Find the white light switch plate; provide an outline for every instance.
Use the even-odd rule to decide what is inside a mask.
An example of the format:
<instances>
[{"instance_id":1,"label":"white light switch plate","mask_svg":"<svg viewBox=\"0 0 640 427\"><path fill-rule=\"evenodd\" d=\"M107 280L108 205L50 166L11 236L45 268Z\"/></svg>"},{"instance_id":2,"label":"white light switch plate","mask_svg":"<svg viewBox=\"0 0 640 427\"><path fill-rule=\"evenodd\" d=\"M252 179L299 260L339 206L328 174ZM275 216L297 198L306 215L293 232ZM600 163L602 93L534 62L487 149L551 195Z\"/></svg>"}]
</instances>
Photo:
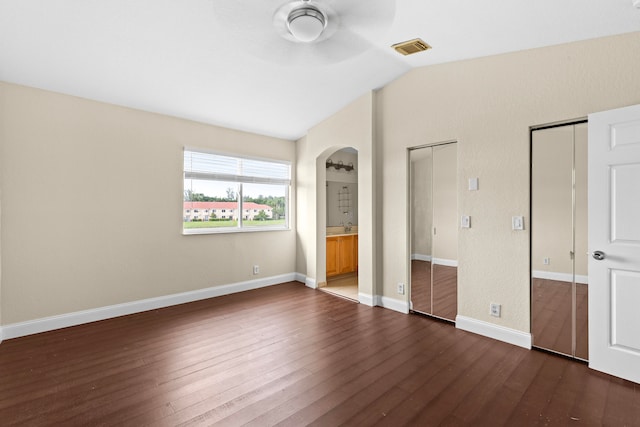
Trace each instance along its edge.
<instances>
[{"instance_id":1,"label":"white light switch plate","mask_svg":"<svg viewBox=\"0 0 640 427\"><path fill-rule=\"evenodd\" d=\"M515 230L524 230L524 220L523 216L513 216L512 219L512 229Z\"/></svg>"},{"instance_id":2,"label":"white light switch plate","mask_svg":"<svg viewBox=\"0 0 640 427\"><path fill-rule=\"evenodd\" d=\"M461 222L460 224L461 228L469 228L471 227L470 222L470 216L463 215L461 218Z\"/></svg>"},{"instance_id":3,"label":"white light switch plate","mask_svg":"<svg viewBox=\"0 0 640 427\"><path fill-rule=\"evenodd\" d=\"M475 178L470 178L469 181L469 185L468 187L469 191L474 191L478 190L478 179L477 177Z\"/></svg>"}]
</instances>

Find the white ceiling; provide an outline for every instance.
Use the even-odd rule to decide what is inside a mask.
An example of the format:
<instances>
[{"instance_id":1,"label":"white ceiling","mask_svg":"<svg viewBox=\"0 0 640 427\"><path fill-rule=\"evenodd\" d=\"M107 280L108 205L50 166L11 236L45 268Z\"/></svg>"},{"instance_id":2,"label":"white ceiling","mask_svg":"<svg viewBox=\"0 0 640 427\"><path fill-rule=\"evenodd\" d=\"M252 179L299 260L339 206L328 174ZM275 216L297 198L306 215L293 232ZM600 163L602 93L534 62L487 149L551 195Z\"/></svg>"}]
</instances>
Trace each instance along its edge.
<instances>
[{"instance_id":1,"label":"white ceiling","mask_svg":"<svg viewBox=\"0 0 640 427\"><path fill-rule=\"evenodd\" d=\"M413 68L423 66L640 30L640 10L633 7L632 0L439 0L396 0L395 15L388 15L388 29L380 20L366 26L367 10L363 10L359 28L351 28L366 50L359 55L327 60L308 55L305 61L295 60L299 44L284 52L270 45L275 30L272 23L255 23L259 14L249 13L251 4L268 9L268 19L283 0L0 0L0 80L257 133L290 139L300 138L310 128L371 89L379 88ZM391 44L420 37L432 46L432 50L403 58L390 48ZM338 9L347 7L353 15L368 5L394 4L392 0L315 0ZM235 19L220 19L220 8L234 9L240 10ZM258 37L264 42L258 45L249 43L250 37Z\"/></svg>"}]
</instances>

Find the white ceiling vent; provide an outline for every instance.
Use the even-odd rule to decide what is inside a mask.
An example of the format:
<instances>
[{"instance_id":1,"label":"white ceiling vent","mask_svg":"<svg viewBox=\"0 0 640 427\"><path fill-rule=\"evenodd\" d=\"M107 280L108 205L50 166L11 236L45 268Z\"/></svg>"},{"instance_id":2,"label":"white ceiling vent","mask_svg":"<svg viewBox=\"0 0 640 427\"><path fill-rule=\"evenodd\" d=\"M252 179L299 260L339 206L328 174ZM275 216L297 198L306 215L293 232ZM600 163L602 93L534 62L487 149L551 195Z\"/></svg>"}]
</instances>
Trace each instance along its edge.
<instances>
[{"instance_id":1,"label":"white ceiling vent","mask_svg":"<svg viewBox=\"0 0 640 427\"><path fill-rule=\"evenodd\" d=\"M395 50L404 55L409 55L424 51L432 48L427 43L417 37L416 39L411 40L399 43L392 45Z\"/></svg>"}]
</instances>

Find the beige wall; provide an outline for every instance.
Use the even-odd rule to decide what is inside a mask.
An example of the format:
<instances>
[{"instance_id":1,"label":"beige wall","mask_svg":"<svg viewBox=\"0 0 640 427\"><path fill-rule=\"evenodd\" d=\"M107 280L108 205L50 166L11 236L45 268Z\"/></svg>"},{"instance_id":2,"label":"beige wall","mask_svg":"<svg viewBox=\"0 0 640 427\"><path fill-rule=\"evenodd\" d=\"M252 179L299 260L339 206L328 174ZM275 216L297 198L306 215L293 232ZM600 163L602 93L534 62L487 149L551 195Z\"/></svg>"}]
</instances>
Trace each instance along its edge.
<instances>
[{"instance_id":1,"label":"beige wall","mask_svg":"<svg viewBox=\"0 0 640 427\"><path fill-rule=\"evenodd\" d=\"M420 255L433 256L437 261L457 261L458 230L457 189L457 155L456 144L444 144L431 147L426 147L410 151L411 173L412 178L410 182L411 206L412 248L411 253L412 259L421 259ZM432 234L435 227L436 233Z\"/></svg>"},{"instance_id":2,"label":"beige wall","mask_svg":"<svg viewBox=\"0 0 640 427\"><path fill-rule=\"evenodd\" d=\"M182 236L183 145L267 158L290 160L295 171L295 142L255 135L8 84L0 84L3 94L1 102L2 151L0 160L2 248L2 286L1 293L2 325L53 315L294 272L296 255L295 230L211 235ZM260 264L260 276L251 275L253 264ZM295 211L295 193L291 200L293 215Z\"/></svg>"},{"instance_id":3,"label":"beige wall","mask_svg":"<svg viewBox=\"0 0 640 427\"><path fill-rule=\"evenodd\" d=\"M577 125L565 126L534 131L532 135L532 194L531 198L532 208L531 228L532 232L532 270L572 275L574 266L570 251L575 251L576 275L587 276L587 172L587 123ZM575 250L574 249L574 221L572 188L574 156L574 139L575 141L576 183L575 212ZM544 265L543 258L550 258L550 264Z\"/></svg>"},{"instance_id":4,"label":"beige wall","mask_svg":"<svg viewBox=\"0 0 640 427\"><path fill-rule=\"evenodd\" d=\"M354 169L348 172L343 169L337 170L333 167L326 169L326 177L327 181L343 182L352 183L357 183L358 163L358 157L357 153L353 153L345 150L338 150L328 156L335 163L341 161L346 165L353 162Z\"/></svg>"},{"instance_id":5,"label":"beige wall","mask_svg":"<svg viewBox=\"0 0 640 427\"><path fill-rule=\"evenodd\" d=\"M252 279L251 265L260 264L263 277L298 271L314 280L324 276L324 242L326 158L337 149L350 146L358 149L360 275L363 291L408 303L407 297L395 294L396 283L408 281L408 192L407 148L446 140L458 140L458 211L472 216L472 228L459 235L459 314L529 332L529 233L510 230L511 215L527 215L529 208L529 126L582 117L592 112L640 103L640 57L629 53L640 51L640 32L624 35L416 69L374 94L369 93L310 130L294 147L293 143L12 85L0 85L0 140L1 272L0 305L2 324ZM183 145L296 161L297 199L292 197L294 231L198 236L181 236L182 150ZM142 194L159 214L142 222L134 207ZM489 302L502 303L502 319L488 317ZM469 177L479 177L480 191L467 192L466 183ZM96 200L105 217L98 221L82 214L95 210ZM278 257L269 257L272 247L279 247Z\"/></svg>"},{"instance_id":6,"label":"beige wall","mask_svg":"<svg viewBox=\"0 0 640 427\"><path fill-rule=\"evenodd\" d=\"M353 147L358 151L358 199L359 215L357 220L359 237L359 292L368 295L374 295L373 291L376 263L373 262L375 252L374 217L375 198L373 192L374 173L373 166L375 162L373 147L373 93L368 93L337 113L311 129L306 136L297 142L297 163L298 253L297 264L298 272L305 274L312 284L317 284L326 280L326 228L326 170L325 163L327 158L340 148Z\"/></svg>"},{"instance_id":7,"label":"beige wall","mask_svg":"<svg viewBox=\"0 0 640 427\"><path fill-rule=\"evenodd\" d=\"M354 169L348 172L343 169L336 170L332 167L326 169L327 195L326 203L327 209L327 217L326 215L327 226L337 226L346 225L349 221L353 225L357 225L358 217L358 207L357 202L358 192L357 179L358 167L357 163L358 161L357 154L343 150L338 150L328 157L335 163L342 162L344 165L353 164ZM345 185L350 193L350 207L348 210L349 214L345 215L343 209L339 209L339 201L338 192L342 190Z\"/></svg>"},{"instance_id":8,"label":"beige wall","mask_svg":"<svg viewBox=\"0 0 640 427\"><path fill-rule=\"evenodd\" d=\"M433 204L432 187L432 147L426 147L410 151L410 172L411 176L410 185L411 217L410 222L412 230L411 251L411 255L421 259L421 256L430 257L432 254L432 237L433 215L432 202Z\"/></svg>"},{"instance_id":9,"label":"beige wall","mask_svg":"<svg viewBox=\"0 0 640 427\"><path fill-rule=\"evenodd\" d=\"M348 183L332 181L326 181L326 223L328 227L331 226L337 227L346 226L350 223L357 226L357 220L358 210L357 206L358 188L357 183ZM349 201L346 201L347 197Z\"/></svg>"},{"instance_id":10,"label":"beige wall","mask_svg":"<svg viewBox=\"0 0 640 427\"><path fill-rule=\"evenodd\" d=\"M575 218L575 269L576 275L588 276L589 247L588 246L588 124L575 125L575 137L576 141L575 152L576 211Z\"/></svg>"},{"instance_id":11,"label":"beige wall","mask_svg":"<svg viewBox=\"0 0 640 427\"><path fill-rule=\"evenodd\" d=\"M6 139L4 123L2 119L7 113L7 106L5 101L5 85L0 84L0 343L3 339L2 327L2 300L3 302L2 293L2 249L3 221L2 217L3 183L3 169L4 147L5 139Z\"/></svg>"},{"instance_id":12,"label":"beige wall","mask_svg":"<svg viewBox=\"0 0 640 427\"><path fill-rule=\"evenodd\" d=\"M530 331L529 294L529 232L511 230L511 216L524 214L527 230L529 205L529 126L583 117L592 112L640 103L640 56L630 53L640 51L640 32L618 36L416 69L379 91L376 108L381 149L382 173L380 196L383 200L382 229L383 294L408 303L405 296L396 295L395 285L408 277L407 213L398 215L398 206L408 207L406 148L448 140L458 140L458 171L459 211L472 217L472 228L458 234L459 286L458 308L461 315L526 332ZM502 318L493 318L488 315L490 301L502 304ZM479 177L480 191L467 191L466 184L471 177Z\"/></svg>"},{"instance_id":13,"label":"beige wall","mask_svg":"<svg viewBox=\"0 0 640 427\"><path fill-rule=\"evenodd\" d=\"M437 229L433 239L433 251L434 263L445 261L458 261L458 231L459 225L457 203L458 192L457 187L457 144L446 144L433 147L433 226Z\"/></svg>"},{"instance_id":14,"label":"beige wall","mask_svg":"<svg viewBox=\"0 0 640 427\"><path fill-rule=\"evenodd\" d=\"M573 246L572 219L572 202L573 126L534 131L532 135L532 185L531 199L532 213L531 222L532 266L533 270L549 271L567 274L573 274L573 265L569 253ZM542 264L544 256L550 258L551 263L547 265Z\"/></svg>"}]
</instances>

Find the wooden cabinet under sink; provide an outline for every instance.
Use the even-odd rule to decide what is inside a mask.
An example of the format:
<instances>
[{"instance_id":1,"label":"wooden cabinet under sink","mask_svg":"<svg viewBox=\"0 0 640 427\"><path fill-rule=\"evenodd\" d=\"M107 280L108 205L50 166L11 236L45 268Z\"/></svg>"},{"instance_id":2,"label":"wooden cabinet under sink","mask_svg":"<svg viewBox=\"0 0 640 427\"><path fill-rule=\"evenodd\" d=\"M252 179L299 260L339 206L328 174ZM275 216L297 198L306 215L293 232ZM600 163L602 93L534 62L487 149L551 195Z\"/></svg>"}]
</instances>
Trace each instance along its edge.
<instances>
[{"instance_id":1,"label":"wooden cabinet under sink","mask_svg":"<svg viewBox=\"0 0 640 427\"><path fill-rule=\"evenodd\" d=\"M326 238L326 276L330 277L342 274L352 273L358 270L358 234L353 235L331 236Z\"/></svg>"}]
</instances>

